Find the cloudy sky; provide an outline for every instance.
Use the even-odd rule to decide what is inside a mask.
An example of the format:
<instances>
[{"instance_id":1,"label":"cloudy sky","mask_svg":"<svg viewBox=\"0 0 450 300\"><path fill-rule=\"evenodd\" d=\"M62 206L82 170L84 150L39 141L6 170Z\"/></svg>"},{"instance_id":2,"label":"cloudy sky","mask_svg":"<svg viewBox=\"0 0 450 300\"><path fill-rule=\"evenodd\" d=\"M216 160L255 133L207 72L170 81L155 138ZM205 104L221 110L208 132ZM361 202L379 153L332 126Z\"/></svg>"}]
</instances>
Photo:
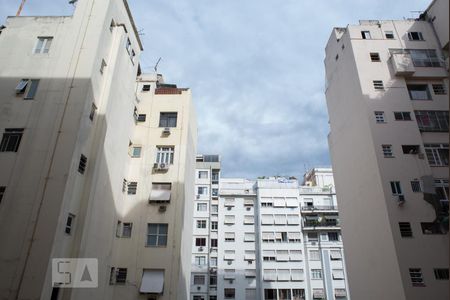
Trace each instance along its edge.
<instances>
[{"instance_id":1,"label":"cloudy sky","mask_svg":"<svg viewBox=\"0 0 450 300\"><path fill-rule=\"evenodd\" d=\"M288 175L301 176L307 167L331 165L327 143L328 119L324 94L324 48L333 27L344 27L348 24L355 24L361 19L400 19L418 16L417 12L425 9L431 0L240 0L128 0L144 45L144 52L141 58L141 65L145 71L151 72L156 61L161 57L158 72L163 74L166 82L176 83L179 87L191 87L196 107L199 131L198 153L221 154L223 176L243 177L252 178L263 175ZM74 9L66 0L28 0L22 15L70 15ZM15 14L21 0L0 0L0 25L6 16Z\"/></svg>"}]
</instances>

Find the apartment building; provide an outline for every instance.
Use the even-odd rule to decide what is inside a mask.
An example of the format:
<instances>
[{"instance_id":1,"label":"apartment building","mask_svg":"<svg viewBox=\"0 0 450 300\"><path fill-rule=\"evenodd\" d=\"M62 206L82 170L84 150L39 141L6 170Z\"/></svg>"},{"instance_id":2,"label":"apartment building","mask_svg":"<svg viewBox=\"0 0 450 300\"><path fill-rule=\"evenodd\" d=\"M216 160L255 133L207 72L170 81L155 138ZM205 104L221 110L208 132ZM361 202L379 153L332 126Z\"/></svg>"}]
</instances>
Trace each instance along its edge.
<instances>
[{"instance_id":1,"label":"apartment building","mask_svg":"<svg viewBox=\"0 0 450 300\"><path fill-rule=\"evenodd\" d=\"M219 192L220 168L220 159L219 155L197 155L196 160L195 183L195 195L193 211L193 233L191 271L191 285L190 287L191 295L190 299L201 300L217 299L217 294L218 226Z\"/></svg>"},{"instance_id":2,"label":"apartment building","mask_svg":"<svg viewBox=\"0 0 450 300\"><path fill-rule=\"evenodd\" d=\"M348 284L354 299L448 299L448 252L448 51L448 1L437 0L417 19L381 21L360 21L359 25L350 25L344 28L334 28L326 47L326 96L331 128L329 143L336 183L348 276Z\"/></svg>"},{"instance_id":3,"label":"apartment building","mask_svg":"<svg viewBox=\"0 0 450 300\"><path fill-rule=\"evenodd\" d=\"M299 189L301 211L303 230L305 269L309 273L308 287L312 299L350 299L350 295L347 282L346 273L346 269L343 252L344 250L340 229L340 223L332 170L331 168L313 168L305 174L303 184Z\"/></svg>"},{"instance_id":4,"label":"apartment building","mask_svg":"<svg viewBox=\"0 0 450 300\"><path fill-rule=\"evenodd\" d=\"M332 171L330 168L314 168L305 175L305 186L299 186L298 180L276 177L251 180L236 178L221 178L218 201L208 195L210 179L207 174L213 170L211 163L197 162L197 211L194 211L194 242L192 254L191 300L240 299L294 300L309 299L350 299L348 289L343 251Z\"/></svg>"},{"instance_id":5,"label":"apartment building","mask_svg":"<svg viewBox=\"0 0 450 300\"><path fill-rule=\"evenodd\" d=\"M0 299L185 299L189 296L192 217L194 182L196 143L196 122L190 90L165 84L160 76L141 74L138 60L142 46L126 0L80 0L72 17L9 17L0 30L0 135L0 237L4 242L0 250ZM98 258L98 289L64 289L52 284L52 258Z\"/></svg>"}]
</instances>

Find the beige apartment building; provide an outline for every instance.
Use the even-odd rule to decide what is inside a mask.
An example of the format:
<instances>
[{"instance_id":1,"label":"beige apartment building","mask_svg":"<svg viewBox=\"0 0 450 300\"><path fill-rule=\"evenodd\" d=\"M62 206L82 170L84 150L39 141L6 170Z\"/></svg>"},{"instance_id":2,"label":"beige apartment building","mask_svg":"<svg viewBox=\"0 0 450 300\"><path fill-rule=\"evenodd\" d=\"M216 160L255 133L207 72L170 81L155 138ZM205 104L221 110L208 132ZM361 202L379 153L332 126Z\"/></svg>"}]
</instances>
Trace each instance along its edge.
<instances>
[{"instance_id":1,"label":"beige apartment building","mask_svg":"<svg viewBox=\"0 0 450 300\"><path fill-rule=\"evenodd\" d=\"M448 278L449 255L448 224L448 53L449 3L445 0L437 0L417 19L378 21L360 21L360 25L349 25L344 28L334 28L326 47L326 96L331 128L329 143L335 178L347 268L349 288L353 299L449 299Z\"/></svg>"},{"instance_id":2,"label":"beige apartment building","mask_svg":"<svg viewBox=\"0 0 450 300\"><path fill-rule=\"evenodd\" d=\"M190 90L163 83L162 76L141 74L138 60L142 46L126 0L79 0L73 16L55 17L9 17L0 30L0 236L2 243L0 250L0 299L185 299L189 296L192 208L195 180L186 174L195 173L196 135L196 121ZM98 258L98 288L68 289L52 286L52 258Z\"/></svg>"}]
</instances>

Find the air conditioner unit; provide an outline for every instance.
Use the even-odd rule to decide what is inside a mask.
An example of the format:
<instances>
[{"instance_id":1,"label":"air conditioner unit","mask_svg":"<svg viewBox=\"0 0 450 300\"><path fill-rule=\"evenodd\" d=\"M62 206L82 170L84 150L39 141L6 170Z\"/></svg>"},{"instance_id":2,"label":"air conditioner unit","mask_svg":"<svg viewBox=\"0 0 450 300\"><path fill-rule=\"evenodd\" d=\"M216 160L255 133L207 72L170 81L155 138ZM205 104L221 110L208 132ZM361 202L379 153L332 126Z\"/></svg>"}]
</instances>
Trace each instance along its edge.
<instances>
[{"instance_id":1,"label":"air conditioner unit","mask_svg":"<svg viewBox=\"0 0 450 300\"><path fill-rule=\"evenodd\" d=\"M170 128L168 127L166 127L164 128L162 133L165 135L170 135Z\"/></svg>"},{"instance_id":2,"label":"air conditioner unit","mask_svg":"<svg viewBox=\"0 0 450 300\"><path fill-rule=\"evenodd\" d=\"M158 163L154 163L153 167L154 169L158 169L159 165Z\"/></svg>"},{"instance_id":3,"label":"air conditioner unit","mask_svg":"<svg viewBox=\"0 0 450 300\"><path fill-rule=\"evenodd\" d=\"M231 211L229 210L232 210L232 207L228 206L227 209L227 210Z\"/></svg>"},{"instance_id":4,"label":"air conditioner unit","mask_svg":"<svg viewBox=\"0 0 450 300\"><path fill-rule=\"evenodd\" d=\"M161 207L160 205L158 211L161 212L165 212L167 207L163 205Z\"/></svg>"},{"instance_id":5,"label":"air conditioner unit","mask_svg":"<svg viewBox=\"0 0 450 300\"><path fill-rule=\"evenodd\" d=\"M397 202L399 206L401 206L405 203L405 199L404 195L398 195L397 198Z\"/></svg>"},{"instance_id":6,"label":"air conditioner unit","mask_svg":"<svg viewBox=\"0 0 450 300\"><path fill-rule=\"evenodd\" d=\"M232 263L232 261L230 260L226 262L228 263L226 264L231 265Z\"/></svg>"},{"instance_id":7,"label":"air conditioner unit","mask_svg":"<svg viewBox=\"0 0 450 300\"><path fill-rule=\"evenodd\" d=\"M160 163L158 167L160 169L166 169L167 167L168 166L164 163Z\"/></svg>"},{"instance_id":8,"label":"air conditioner unit","mask_svg":"<svg viewBox=\"0 0 450 300\"><path fill-rule=\"evenodd\" d=\"M200 247L199 246L198 251L202 252L203 251L203 247Z\"/></svg>"},{"instance_id":9,"label":"air conditioner unit","mask_svg":"<svg viewBox=\"0 0 450 300\"><path fill-rule=\"evenodd\" d=\"M251 210L251 207L246 207L246 210L249 211Z\"/></svg>"},{"instance_id":10,"label":"air conditioner unit","mask_svg":"<svg viewBox=\"0 0 450 300\"><path fill-rule=\"evenodd\" d=\"M201 290L201 286L197 286L197 290Z\"/></svg>"},{"instance_id":11,"label":"air conditioner unit","mask_svg":"<svg viewBox=\"0 0 450 300\"><path fill-rule=\"evenodd\" d=\"M196 199L200 199L200 195L196 195Z\"/></svg>"}]
</instances>

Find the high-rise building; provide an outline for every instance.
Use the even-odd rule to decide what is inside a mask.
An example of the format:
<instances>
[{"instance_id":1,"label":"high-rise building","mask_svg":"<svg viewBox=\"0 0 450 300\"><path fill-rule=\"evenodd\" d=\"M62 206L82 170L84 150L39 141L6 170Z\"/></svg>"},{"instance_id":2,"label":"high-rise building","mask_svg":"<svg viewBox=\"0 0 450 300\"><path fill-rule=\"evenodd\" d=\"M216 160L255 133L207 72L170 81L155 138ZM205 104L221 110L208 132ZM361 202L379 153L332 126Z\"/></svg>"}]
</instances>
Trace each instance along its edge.
<instances>
[{"instance_id":1,"label":"high-rise building","mask_svg":"<svg viewBox=\"0 0 450 300\"><path fill-rule=\"evenodd\" d=\"M326 95L331 129L329 141L338 198L350 291L354 299L448 299L448 252L448 124L449 120L448 83L448 0L437 0L417 19L381 21L360 21L359 25L350 25L344 28L334 28L326 47Z\"/></svg>"},{"instance_id":2,"label":"high-rise building","mask_svg":"<svg viewBox=\"0 0 450 300\"><path fill-rule=\"evenodd\" d=\"M332 171L328 168L316 168L304 175L307 186L299 186L297 180L282 178L268 178L253 180L234 178L220 178L219 200L209 200L207 173L210 167L202 162L197 171L197 197L198 207L205 210L205 214L201 217L200 212L194 212L194 216L198 215L198 226L194 224L194 232L199 232L194 237L193 256L191 300L241 299L250 300L262 299L270 300L333 299L350 299L346 282L345 268ZM206 211L210 207L211 213Z\"/></svg>"},{"instance_id":3,"label":"high-rise building","mask_svg":"<svg viewBox=\"0 0 450 300\"><path fill-rule=\"evenodd\" d=\"M192 218L196 145L196 122L190 90L163 83L162 76L141 74L138 59L142 46L126 0L79 0L73 16L61 17L9 17L0 32L0 238L3 242L0 248L0 299L186 299L189 294ZM52 284L52 258L96 258L98 262L98 289L64 289Z\"/></svg>"}]
</instances>

